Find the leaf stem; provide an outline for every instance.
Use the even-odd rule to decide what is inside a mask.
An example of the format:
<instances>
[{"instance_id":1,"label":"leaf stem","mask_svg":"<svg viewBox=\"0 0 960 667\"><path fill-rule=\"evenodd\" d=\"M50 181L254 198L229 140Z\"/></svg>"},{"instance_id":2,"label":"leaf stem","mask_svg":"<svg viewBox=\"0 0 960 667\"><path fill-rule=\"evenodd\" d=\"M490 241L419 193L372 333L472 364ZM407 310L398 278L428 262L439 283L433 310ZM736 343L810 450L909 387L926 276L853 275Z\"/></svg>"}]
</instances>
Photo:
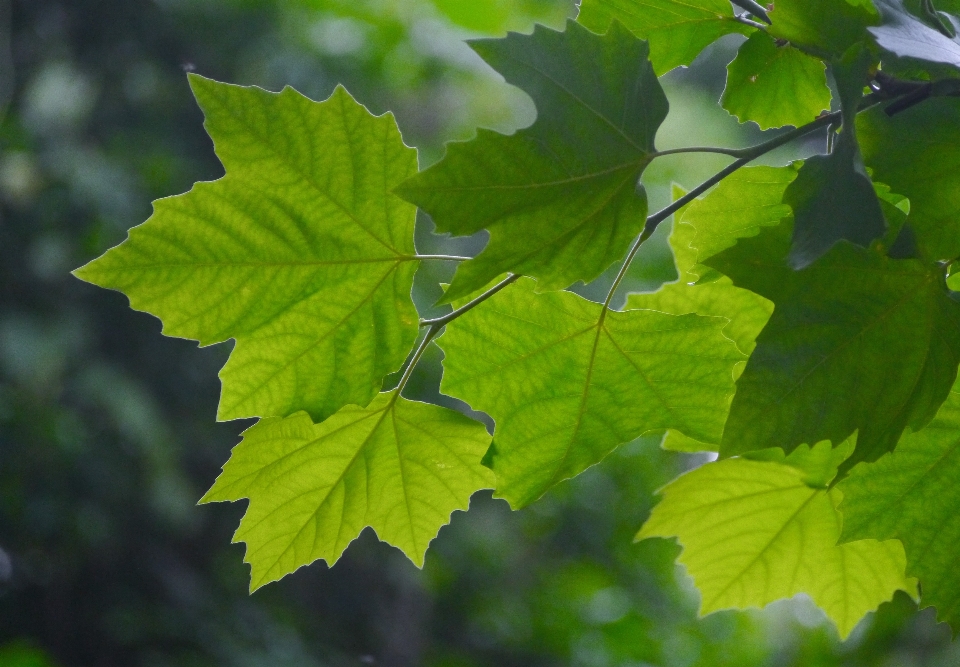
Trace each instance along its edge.
<instances>
[{"instance_id":1,"label":"leaf stem","mask_svg":"<svg viewBox=\"0 0 960 667\"><path fill-rule=\"evenodd\" d=\"M447 324L491 297L520 278L520 274L510 274L508 277L464 305L443 316L437 318L420 321L420 327L427 326L438 330Z\"/></svg>"},{"instance_id":2,"label":"leaf stem","mask_svg":"<svg viewBox=\"0 0 960 667\"><path fill-rule=\"evenodd\" d=\"M605 310L609 308L615 293L626 274L632 261L642 245L655 231L661 222L728 176L759 157L783 145L823 127L838 121L840 117L840 111L818 117L814 121L750 148L742 149L731 149L731 156L735 150L741 157L669 205L647 218L643 231L634 243L612 284L603 305Z\"/></svg>"},{"instance_id":3,"label":"leaf stem","mask_svg":"<svg viewBox=\"0 0 960 667\"><path fill-rule=\"evenodd\" d=\"M473 258L472 257L438 254L417 254L412 258L416 260L432 260L455 261L466 261Z\"/></svg>"},{"instance_id":4,"label":"leaf stem","mask_svg":"<svg viewBox=\"0 0 960 667\"><path fill-rule=\"evenodd\" d=\"M420 327L429 327L407 366L395 390L394 401L401 393L430 342L438 335L445 325L477 306L520 278L520 274L510 274L509 276L466 304L446 315L437 318L426 320L420 320Z\"/></svg>"}]
</instances>

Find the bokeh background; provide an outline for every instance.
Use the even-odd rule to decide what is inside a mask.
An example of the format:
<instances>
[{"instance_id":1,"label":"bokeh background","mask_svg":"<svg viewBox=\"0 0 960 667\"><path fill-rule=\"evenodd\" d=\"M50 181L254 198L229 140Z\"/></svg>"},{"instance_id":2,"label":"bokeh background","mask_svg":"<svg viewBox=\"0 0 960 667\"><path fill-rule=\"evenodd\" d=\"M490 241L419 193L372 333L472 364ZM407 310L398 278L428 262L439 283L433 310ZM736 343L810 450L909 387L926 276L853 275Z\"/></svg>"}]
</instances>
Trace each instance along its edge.
<instances>
[{"instance_id":1,"label":"bokeh background","mask_svg":"<svg viewBox=\"0 0 960 667\"><path fill-rule=\"evenodd\" d=\"M632 543L662 484L703 459L663 452L655 439L638 440L520 513L482 493L440 533L421 571L367 530L333 569L316 563L250 596L242 546L229 543L244 508L241 504L195 506L248 423L215 423L219 370L230 346L200 349L192 342L161 337L157 319L128 309L126 298L74 280L68 273L124 238L127 229L150 216L150 202L222 175L183 72L276 90L288 84L321 100L340 82L375 113L394 110L407 143L419 147L422 165L440 159L445 141L469 138L479 125L510 133L536 118L530 98L504 84L462 41L466 38L530 30L536 21L559 28L576 10L571 0L0 0L0 667L184 667L203 666L572 667L949 666L960 664L960 649L946 628L901 595L866 619L844 644L809 601L778 602L763 612L727 612L697 619L697 592L673 562L679 547L664 539ZM761 136L717 108L726 63L742 38L730 37L708 50L692 67L664 77L673 112L657 138L661 147L708 143L744 146ZM726 163L722 156L684 155L658 161L645 177L655 208L666 203L671 181L690 187ZM675 278L664 227L634 263L626 288L647 291ZM437 238L427 218L418 221L417 241L422 251L476 252L485 240ZM410 387L412 395L438 400L439 350L433 349ZM426 314L449 267L424 268L414 294ZM817 150L822 137L767 159L779 163ZM591 299L603 294L606 278L574 289Z\"/></svg>"}]
</instances>

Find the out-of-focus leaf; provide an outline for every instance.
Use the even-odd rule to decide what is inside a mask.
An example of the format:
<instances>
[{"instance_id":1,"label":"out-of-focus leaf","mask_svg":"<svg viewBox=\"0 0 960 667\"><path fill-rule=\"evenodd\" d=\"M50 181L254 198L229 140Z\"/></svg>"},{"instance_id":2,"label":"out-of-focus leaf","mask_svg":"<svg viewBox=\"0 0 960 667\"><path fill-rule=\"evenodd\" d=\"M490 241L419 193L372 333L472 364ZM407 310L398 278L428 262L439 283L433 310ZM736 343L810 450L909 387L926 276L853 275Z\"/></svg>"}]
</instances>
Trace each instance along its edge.
<instances>
[{"instance_id":1,"label":"out-of-focus leaf","mask_svg":"<svg viewBox=\"0 0 960 667\"><path fill-rule=\"evenodd\" d=\"M767 32L773 37L787 40L796 46L816 53L828 59L836 59L843 55L851 46L868 38L867 27L879 23L879 15L870 2L853 3L843 0L776 0L773 11L769 15L772 23Z\"/></svg>"},{"instance_id":2,"label":"out-of-focus leaf","mask_svg":"<svg viewBox=\"0 0 960 667\"><path fill-rule=\"evenodd\" d=\"M883 20L881 25L869 28L877 43L881 48L899 57L906 57L928 62L949 65L960 69L960 19L945 12L937 12L937 17L928 17L929 22L940 23L941 28L929 25L908 11L902 0L875 0Z\"/></svg>"},{"instance_id":3,"label":"out-of-focus leaf","mask_svg":"<svg viewBox=\"0 0 960 667\"><path fill-rule=\"evenodd\" d=\"M689 65L704 48L724 35L736 33L746 34L752 29L735 19L728 0L701 0L692 3L679 0L582 0L577 21L596 32L605 32L614 20L619 21L638 37L650 42L650 59L657 74L663 74L679 66Z\"/></svg>"}]
</instances>

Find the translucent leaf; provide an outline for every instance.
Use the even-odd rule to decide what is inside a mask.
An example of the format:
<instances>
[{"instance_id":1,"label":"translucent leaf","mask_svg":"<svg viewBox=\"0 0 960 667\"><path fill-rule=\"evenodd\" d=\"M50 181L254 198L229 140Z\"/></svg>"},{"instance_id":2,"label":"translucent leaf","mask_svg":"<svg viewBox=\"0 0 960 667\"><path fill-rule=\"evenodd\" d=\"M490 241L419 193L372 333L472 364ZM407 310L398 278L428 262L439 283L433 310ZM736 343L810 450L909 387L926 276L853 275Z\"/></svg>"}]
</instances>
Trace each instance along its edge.
<instances>
[{"instance_id":1,"label":"translucent leaf","mask_svg":"<svg viewBox=\"0 0 960 667\"><path fill-rule=\"evenodd\" d=\"M906 425L919 429L931 419L953 385L960 359L960 304L950 298L944 284L944 269L914 260L896 260L842 242L809 268L794 272L785 261L791 232L789 220L706 260L706 264L729 276L737 286L756 292L774 302L775 309L740 377L723 437L721 454L729 455L776 446L790 451L800 444L828 440L838 444L859 429L857 449L844 466L863 460L874 460L894 447Z\"/></svg>"},{"instance_id":2,"label":"translucent leaf","mask_svg":"<svg viewBox=\"0 0 960 667\"><path fill-rule=\"evenodd\" d=\"M807 55L787 44L778 45L768 34L757 31L740 48L735 59L728 65L727 81L721 101L722 106L742 123L753 121L762 129L787 126L800 126L813 120L823 111L830 109L831 93L826 82L825 66L822 61Z\"/></svg>"},{"instance_id":3,"label":"translucent leaf","mask_svg":"<svg viewBox=\"0 0 960 667\"><path fill-rule=\"evenodd\" d=\"M957 567L957 555L960 550L960 486L956 483L960 475L960 393L955 387L934 420L925 429L904 435L894 452L873 463L858 465L839 486L845 498L840 506L844 519L843 532L844 540L899 538L904 545L907 557L907 573L920 579L922 589L921 606L937 606L939 618L950 623L955 629L960 628L960 571Z\"/></svg>"},{"instance_id":4,"label":"translucent leaf","mask_svg":"<svg viewBox=\"0 0 960 667\"><path fill-rule=\"evenodd\" d=\"M488 228L491 242L478 257L461 265L444 299L450 303L474 291L506 271L538 277L540 290L562 289L579 280L590 282L624 254L645 223L648 202L638 179L651 158L656 130L667 114L667 101L647 59L647 47L616 22L605 36L596 35L572 21L563 34L538 25L532 35L512 34L501 40L475 40L471 46L510 82L531 94L539 112L535 124L508 137L482 129L472 142L450 144L445 159L405 183L397 192L432 215L439 231L467 235Z\"/></svg>"},{"instance_id":5,"label":"translucent leaf","mask_svg":"<svg viewBox=\"0 0 960 667\"><path fill-rule=\"evenodd\" d=\"M887 184L896 192L910 199L910 225L916 236L916 243L922 256L930 260L949 260L960 256L960 99L933 98L890 117L878 108L858 116L858 136L866 165L872 169L874 178Z\"/></svg>"},{"instance_id":6,"label":"translucent leaf","mask_svg":"<svg viewBox=\"0 0 960 667\"><path fill-rule=\"evenodd\" d=\"M870 2L851 2L843 0L776 0L773 11L769 14L772 24L767 31L773 37L786 40L797 47L828 59L839 58L853 45L868 38L867 27L879 23L879 15Z\"/></svg>"},{"instance_id":7,"label":"translucent leaf","mask_svg":"<svg viewBox=\"0 0 960 667\"><path fill-rule=\"evenodd\" d=\"M493 487L493 474L479 464L491 440L483 425L447 408L405 400L392 393L382 393L366 408L347 406L321 424L314 424L303 411L284 419L266 418L246 431L214 485L200 502L234 501L249 498L250 503L233 541L247 543L245 562L252 564L251 587L252 591L321 558L332 565L365 527L371 526L381 539L401 549L419 567L428 545L456 509L466 509L475 490Z\"/></svg>"},{"instance_id":8,"label":"translucent leaf","mask_svg":"<svg viewBox=\"0 0 960 667\"><path fill-rule=\"evenodd\" d=\"M663 497L636 538L675 537L684 549L677 561L685 566L701 594L701 615L724 609L762 607L773 601L805 592L826 612L844 639L865 614L875 609L900 589L915 595L916 583L904 575L905 559L902 545L896 541L864 540L836 546L842 523L836 507L841 498L839 492L810 487L806 482L807 469L775 462L732 459L711 463L681 476L661 490Z\"/></svg>"},{"instance_id":9,"label":"translucent leaf","mask_svg":"<svg viewBox=\"0 0 960 667\"><path fill-rule=\"evenodd\" d=\"M237 344L221 374L222 392L218 417L283 416L303 409L319 421L348 403L366 405L378 393L383 377L399 368L417 336L417 314L409 294L416 265L413 241L415 209L389 192L416 171L415 151L404 146L392 116L373 117L341 87L326 102L316 103L289 88L276 95L259 89L222 84L193 75L189 79L206 117L206 125L227 173L219 181L197 183L189 193L157 201L151 219L130 231L128 240L74 273L83 280L127 293L133 308L152 313L163 321L165 335L196 339L204 346L234 338Z\"/></svg>"},{"instance_id":10,"label":"translucent leaf","mask_svg":"<svg viewBox=\"0 0 960 667\"><path fill-rule=\"evenodd\" d=\"M439 342L446 356L442 390L489 414L496 422L496 448L491 465L497 476L497 494L519 508L537 499L552 486L598 462L619 445L646 433L672 428L700 440L718 439L732 391L734 366L744 358L721 332L725 320L692 315L676 316L647 310L603 311L602 306L568 292L534 294L534 281L525 278L450 324Z\"/></svg>"},{"instance_id":11,"label":"translucent leaf","mask_svg":"<svg viewBox=\"0 0 960 667\"><path fill-rule=\"evenodd\" d=\"M595 32L605 32L613 21L619 21L638 37L650 42L650 59L657 74L661 75L679 66L689 65L705 47L725 35L735 33L747 33L751 28L735 20L730 4L727 0L702 0L693 3L680 0L582 0L577 21Z\"/></svg>"}]
</instances>

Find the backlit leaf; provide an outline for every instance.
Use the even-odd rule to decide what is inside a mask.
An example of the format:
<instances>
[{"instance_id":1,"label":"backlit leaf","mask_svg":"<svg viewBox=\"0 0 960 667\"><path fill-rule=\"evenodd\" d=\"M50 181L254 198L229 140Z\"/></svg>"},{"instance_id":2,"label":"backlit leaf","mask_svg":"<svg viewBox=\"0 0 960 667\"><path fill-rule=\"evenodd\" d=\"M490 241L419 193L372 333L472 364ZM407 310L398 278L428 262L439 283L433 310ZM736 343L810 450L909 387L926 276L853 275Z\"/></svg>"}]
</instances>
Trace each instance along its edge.
<instances>
[{"instance_id":1,"label":"backlit leaf","mask_svg":"<svg viewBox=\"0 0 960 667\"><path fill-rule=\"evenodd\" d=\"M392 392L380 394L368 407L347 406L321 424L314 424L303 411L284 419L266 418L246 431L217 480L201 502L251 500L233 541L247 543L245 561L252 565L251 584L252 591L321 558L332 565L365 527L372 527L382 540L399 548L420 567L428 545L454 510L467 508L473 492L493 486L493 475L479 463L491 441L484 426L451 409L405 400Z\"/></svg>"},{"instance_id":2,"label":"backlit leaf","mask_svg":"<svg viewBox=\"0 0 960 667\"><path fill-rule=\"evenodd\" d=\"M732 459L711 463L685 474L661 490L663 497L636 538L675 537L684 549L678 559L692 577L701 594L701 615L724 609L760 608L778 599L806 592L836 625L842 639L846 637L861 618L901 589L915 595L916 583L905 576L904 548L898 541L863 540L837 546L842 521L836 509L841 493L807 485L808 470L775 462Z\"/></svg>"},{"instance_id":3,"label":"backlit leaf","mask_svg":"<svg viewBox=\"0 0 960 667\"><path fill-rule=\"evenodd\" d=\"M744 358L721 332L725 320L691 315L676 316L647 310L607 311L604 316L602 306L568 292L535 294L533 281L525 278L450 324L439 342L446 356L441 390L492 416L496 424L496 451L491 465L497 476L497 494L519 508L537 499L550 487L600 461L616 447L646 433L673 428L701 441L718 438L733 388L733 366Z\"/></svg>"},{"instance_id":4,"label":"backlit leaf","mask_svg":"<svg viewBox=\"0 0 960 667\"><path fill-rule=\"evenodd\" d=\"M740 48L735 59L728 65L727 81L720 104L743 123L753 121L762 129L791 125L800 126L815 119L821 111L830 109L831 94L826 82L825 64L786 44L779 45L768 35L758 30Z\"/></svg>"},{"instance_id":5,"label":"backlit leaf","mask_svg":"<svg viewBox=\"0 0 960 667\"><path fill-rule=\"evenodd\" d=\"M650 42L650 59L657 74L663 74L679 66L689 65L705 47L725 35L735 33L747 33L751 28L736 20L728 0L700 0L693 2L678 0L582 0L577 21L595 32L605 32L614 20L619 21L638 37Z\"/></svg>"},{"instance_id":6,"label":"backlit leaf","mask_svg":"<svg viewBox=\"0 0 960 667\"><path fill-rule=\"evenodd\" d=\"M880 23L879 15L870 2L851 3L846 0L775 0L773 11L769 14L772 24L767 31L773 37L787 40L795 46L829 59L839 58L853 45L868 38L867 27Z\"/></svg>"},{"instance_id":7,"label":"backlit leaf","mask_svg":"<svg viewBox=\"0 0 960 667\"><path fill-rule=\"evenodd\" d=\"M364 405L375 397L384 376L400 367L417 335L417 314L409 294L416 265L413 241L415 209L389 192L416 171L415 151L404 146L392 116L373 117L341 87L325 102L315 103L289 88L278 94L257 89L223 84L191 75L191 84L206 116L206 125L228 174L218 181L197 183L188 194L156 201L153 217L130 231L128 240L74 273L83 280L127 293L133 308L151 313L163 320L165 335L196 339L204 346L234 338L237 343L222 373L219 419L259 416L284 416L303 409L320 421L348 403Z\"/></svg>"}]
</instances>

